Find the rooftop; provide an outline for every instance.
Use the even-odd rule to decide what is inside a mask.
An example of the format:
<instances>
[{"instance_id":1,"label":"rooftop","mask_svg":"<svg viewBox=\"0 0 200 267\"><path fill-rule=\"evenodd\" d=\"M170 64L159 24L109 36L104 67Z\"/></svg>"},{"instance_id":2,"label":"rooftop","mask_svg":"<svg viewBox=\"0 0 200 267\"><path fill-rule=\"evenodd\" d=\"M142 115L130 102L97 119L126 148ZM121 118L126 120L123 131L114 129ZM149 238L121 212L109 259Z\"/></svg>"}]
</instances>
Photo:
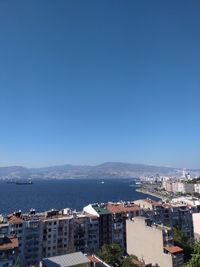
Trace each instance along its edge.
<instances>
[{"instance_id":1,"label":"rooftop","mask_svg":"<svg viewBox=\"0 0 200 267\"><path fill-rule=\"evenodd\" d=\"M163 204L160 202L153 200L149 198L145 198L147 199L141 199L133 201L136 202L134 203L140 206L143 205L144 206L146 204L151 204L153 206L157 206L161 207Z\"/></svg>"},{"instance_id":2,"label":"rooftop","mask_svg":"<svg viewBox=\"0 0 200 267\"><path fill-rule=\"evenodd\" d=\"M42 262L43 263L45 267L66 267L75 266L83 264L88 263L90 262L88 258L81 252L76 252L74 253L66 254L64 255L47 258L43 259Z\"/></svg>"},{"instance_id":3,"label":"rooftop","mask_svg":"<svg viewBox=\"0 0 200 267\"><path fill-rule=\"evenodd\" d=\"M0 247L0 251L3 250L9 250L14 249L18 247L18 241L16 237L10 237L6 236L1 239Z\"/></svg>"},{"instance_id":4,"label":"rooftop","mask_svg":"<svg viewBox=\"0 0 200 267\"><path fill-rule=\"evenodd\" d=\"M165 250L172 254L183 252L183 249L177 246L167 246L163 248L165 249Z\"/></svg>"},{"instance_id":5,"label":"rooftop","mask_svg":"<svg viewBox=\"0 0 200 267\"><path fill-rule=\"evenodd\" d=\"M140 209L141 208L137 205L133 203L128 204L122 203L108 203L106 207L111 213L124 213L128 212L139 211Z\"/></svg>"},{"instance_id":6,"label":"rooftop","mask_svg":"<svg viewBox=\"0 0 200 267\"><path fill-rule=\"evenodd\" d=\"M129 221L129 222L135 224L133 223L139 224L137 223L143 224L147 227L153 228L156 229L163 231L164 230L171 231L171 228L167 226L160 224L153 223L149 218L146 218L141 216L138 216L134 217L134 219L130 220Z\"/></svg>"},{"instance_id":7,"label":"rooftop","mask_svg":"<svg viewBox=\"0 0 200 267\"><path fill-rule=\"evenodd\" d=\"M45 222L46 221L52 221L56 219L60 220L64 220L73 218L73 216L72 215L68 215L56 214L58 215L48 216L49 217L45 216L41 217L41 220Z\"/></svg>"},{"instance_id":8,"label":"rooftop","mask_svg":"<svg viewBox=\"0 0 200 267\"><path fill-rule=\"evenodd\" d=\"M93 207L98 214L101 215L107 215L112 213L103 207L94 205Z\"/></svg>"},{"instance_id":9,"label":"rooftop","mask_svg":"<svg viewBox=\"0 0 200 267\"><path fill-rule=\"evenodd\" d=\"M155 206L162 206L162 203L161 203L157 201L155 201L149 198L142 200L144 201Z\"/></svg>"},{"instance_id":10,"label":"rooftop","mask_svg":"<svg viewBox=\"0 0 200 267\"><path fill-rule=\"evenodd\" d=\"M18 216L14 214L10 214L7 216L8 222L8 223L13 224L20 224L24 222L25 221L37 221L41 220L44 216L44 213L37 213L35 214L22 214L19 216Z\"/></svg>"},{"instance_id":11,"label":"rooftop","mask_svg":"<svg viewBox=\"0 0 200 267\"><path fill-rule=\"evenodd\" d=\"M11 224L20 224L24 221L23 220L22 218L17 216L13 214L9 215L8 216L8 222Z\"/></svg>"}]
</instances>

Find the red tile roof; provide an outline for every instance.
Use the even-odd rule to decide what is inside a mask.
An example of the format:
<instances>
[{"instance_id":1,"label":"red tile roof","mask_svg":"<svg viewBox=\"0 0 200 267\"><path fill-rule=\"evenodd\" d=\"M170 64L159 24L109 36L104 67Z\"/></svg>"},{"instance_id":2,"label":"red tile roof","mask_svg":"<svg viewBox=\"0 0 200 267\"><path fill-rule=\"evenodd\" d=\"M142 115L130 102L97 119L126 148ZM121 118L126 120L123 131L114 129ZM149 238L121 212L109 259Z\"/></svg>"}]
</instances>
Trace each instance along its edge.
<instances>
[{"instance_id":1,"label":"red tile roof","mask_svg":"<svg viewBox=\"0 0 200 267\"><path fill-rule=\"evenodd\" d=\"M183 252L183 249L177 246L167 246L165 247L164 248L164 249L173 254Z\"/></svg>"},{"instance_id":2,"label":"red tile roof","mask_svg":"<svg viewBox=\"0 0 200 267\"><path fill-rule=\"evenodd\" d=\"M112 213L124 213L137 211L141 210L139 206L133 203L128 204L118 203L120 204L116 203L117 204L113 203L108 203L106 206L107 209Z\"/></svg>"},{"instance_id":3,"label":"red tile roof","mask_svg":"<svg viewBox=\"0 0 200 267\"><path fill-rule=\"evenodd\" d=\"M21 224L23 221L23 219L19 217L12 214L13 215L8 215L8 220L10 224Z\"/></svg>"},{"instance_id":4,"label":"red tile roof","mask_svg":"<svg viewBox=\"0 0 200 267\"><path fill-rule=\"evenodd\" d=\"M17 238L13 237L4 237L3 242L4 243L0 244L0 251L3 250L7 250L14 249L18 247L18 242Z\"/></svg>"}]
</instances>

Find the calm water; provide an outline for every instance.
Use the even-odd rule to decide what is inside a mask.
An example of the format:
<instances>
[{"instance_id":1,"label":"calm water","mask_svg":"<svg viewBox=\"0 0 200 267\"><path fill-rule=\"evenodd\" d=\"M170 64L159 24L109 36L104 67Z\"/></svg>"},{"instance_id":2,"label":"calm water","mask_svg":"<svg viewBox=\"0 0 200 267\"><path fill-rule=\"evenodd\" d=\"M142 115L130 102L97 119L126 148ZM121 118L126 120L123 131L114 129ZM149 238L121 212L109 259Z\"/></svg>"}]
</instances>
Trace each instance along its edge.
<instances>
[{"instance_id":1,"label":"calm water","mask_svg":"<svg viewBox=\"0 0 200 267\"><path fill-rule=\"evenodd\" d=\"M125 201L148 197L146 195L135 191L136 187L130 187L130 180L108 180L103 184L98 180L77 180L69 179L71 180L59 181L35 181L33 185L17 185L0 182L0 214L3 214L15 211L20 209L24 212L28 211L30 208L34 208L38 211L44 211L53 208L61 209L67 207L80 210L86 205L90 203L125 200Z\"/></svg>"}]
</instances>

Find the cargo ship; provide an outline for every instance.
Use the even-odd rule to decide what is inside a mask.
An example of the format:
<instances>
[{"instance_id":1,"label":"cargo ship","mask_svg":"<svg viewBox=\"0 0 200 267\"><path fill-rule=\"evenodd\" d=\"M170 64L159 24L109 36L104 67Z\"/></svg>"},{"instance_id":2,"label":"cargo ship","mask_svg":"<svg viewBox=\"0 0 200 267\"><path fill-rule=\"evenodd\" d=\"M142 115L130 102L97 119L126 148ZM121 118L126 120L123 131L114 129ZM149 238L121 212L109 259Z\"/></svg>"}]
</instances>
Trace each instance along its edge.
<instances>
[{"instance_id":1,"label":"cargo ship","mask_svg":"<svg viewBox=\"0 0 200 267\"><path fill-rule=\"evenodd\" d=\"M19 185L32 185L33 183L31 179L28 179L28 181L18 181L14 184Z\"/></svg>"}]
</instances>

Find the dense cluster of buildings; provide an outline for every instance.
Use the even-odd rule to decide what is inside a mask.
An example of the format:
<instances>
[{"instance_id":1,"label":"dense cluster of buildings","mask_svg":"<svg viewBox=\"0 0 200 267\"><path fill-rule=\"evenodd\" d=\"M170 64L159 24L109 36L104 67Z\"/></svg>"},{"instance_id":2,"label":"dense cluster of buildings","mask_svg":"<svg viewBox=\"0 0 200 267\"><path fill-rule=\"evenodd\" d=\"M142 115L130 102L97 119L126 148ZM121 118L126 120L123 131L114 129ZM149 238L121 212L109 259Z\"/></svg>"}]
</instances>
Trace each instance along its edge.
<instances>
[{"instance_id":1,"label":"dense cluster of buildings","mask_svg":"<svg viewBox=\"0 0 200 267\"><path fill-rule=\"evenodd\" d=\"M154 265L171 267L180 267L183 259L183 252L181 248L174 246L172 228L176 227L189 237L200 236L200 218L199 214L200 206L198 199L182 197L174 199L168 203L160 202L148 199L137 200L133 202L126 202L99 204L91 204L83 208L83 211L79 212L68 209L59 210L52 210L41 213L37 213L33 210L26 214L23 214L19 211L0 218L0 267L10 266L14 266L14 263L20 263L21 267L38 266L42 259L49 258L76 252L81 252L88 255L93 255L97 253L103 244L110 244L114 243L119 244L123 251L135 255L141 260ZM153 246L158 253L157 255L151 254L150 246ZM168 262L168 265L162 265L162 260Z\"/></svg>"},{"instance_id":2,"label":"dense cluster of buildings","mask_svg":"<svg viewBox=\"0 0 200 267\"><path fill-rule=\"evenodd\" d=\"M200 183L196 183L176 180L174 179L169 179L167 180L163 180L162 185L164 189L168 192L170 192L176 194L178 193L183 194L191 194L195 192L199 194L200 192Z\"/></svg>"},{"instance_id":3,"label":"dense cluster of buildings","mask_svg":"<svg viewBox=\"0 0 200 267\"><path fill-rule=\"evenodd\" d=\"M168 192L176 194L178 193L181 194L191 194L195 192L196 193L200 194L200 181L199 179L195 179L190 176L190 174L183 170L183 173L181 177L162 177L162 187Z\"/></svg>"}]
</instances>

